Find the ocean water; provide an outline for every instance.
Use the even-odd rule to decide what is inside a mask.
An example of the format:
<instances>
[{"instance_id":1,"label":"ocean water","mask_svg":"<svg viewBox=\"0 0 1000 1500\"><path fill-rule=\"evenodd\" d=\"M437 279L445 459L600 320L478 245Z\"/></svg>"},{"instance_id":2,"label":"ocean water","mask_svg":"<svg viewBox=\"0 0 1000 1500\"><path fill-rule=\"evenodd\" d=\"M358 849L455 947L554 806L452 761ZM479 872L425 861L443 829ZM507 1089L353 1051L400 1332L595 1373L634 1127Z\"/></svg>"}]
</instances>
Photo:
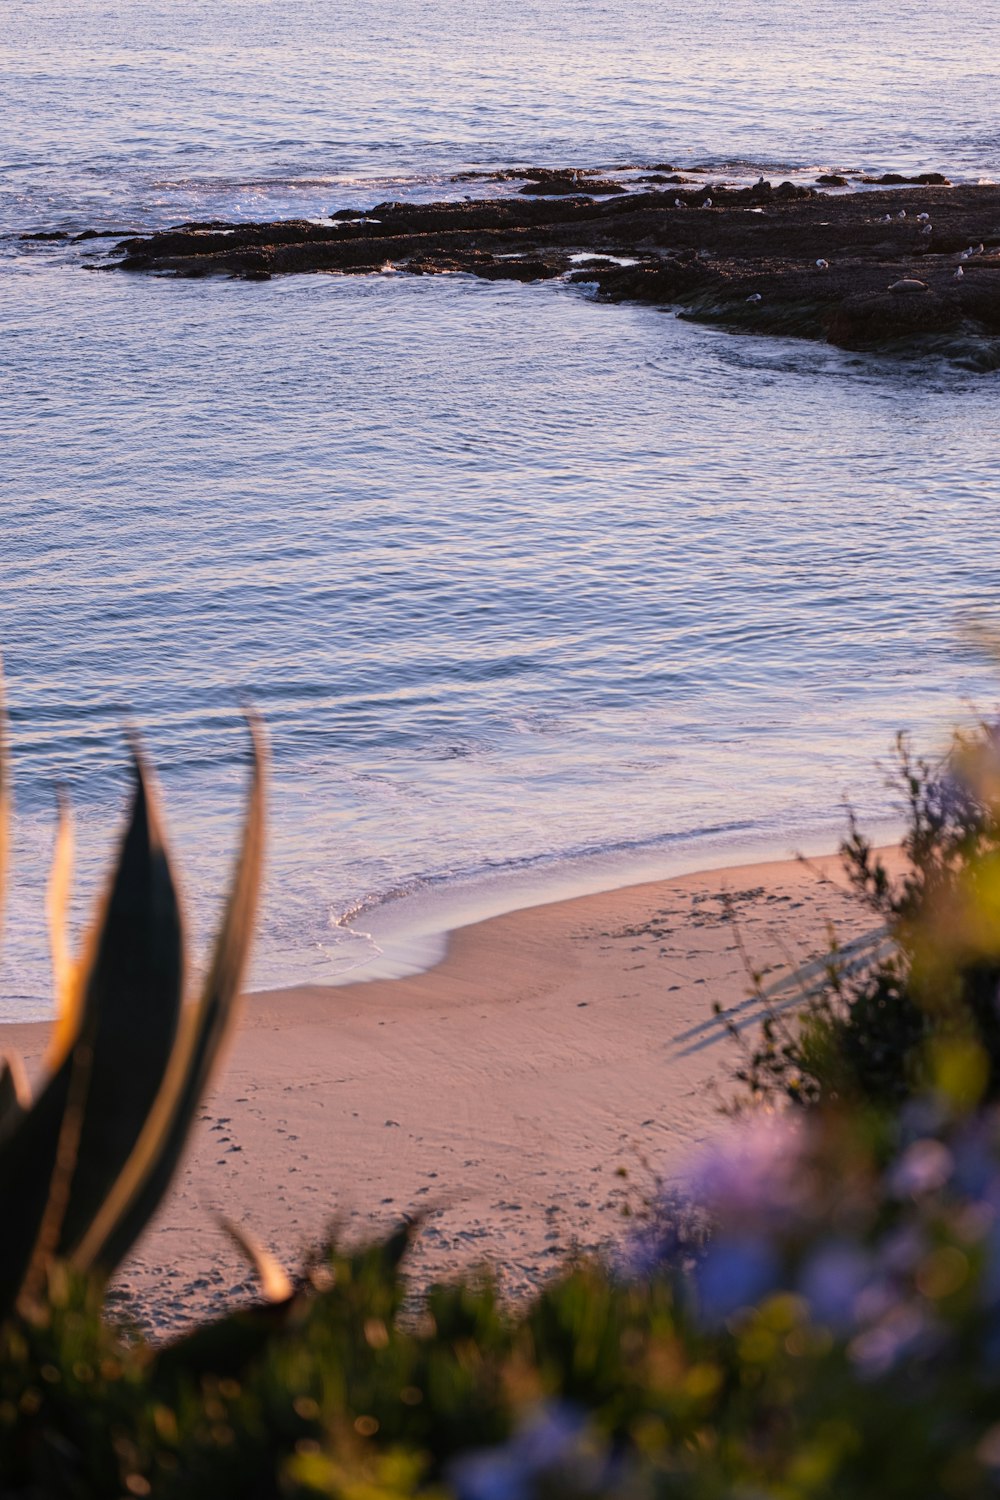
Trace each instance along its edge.
<instances>
[{"instance_id":1,"label":"ocean water","mask_svg":"<svg viewBox=\"0 0 1000 1500\"><path fill-rule=\"evenodd\" d=\"M836 841L847 796L874 829L892 829L884 762L898 727L934 748L969 705L991 706L995 677L968 635L970 622L995 617L1000 526L996 496L997 378L695 328L658 309L599 306L585 287L381 277L191 282L95 274L110 242L24 243L26 230L141 229L199 217L321 216L342 205L470 192L455 174L502 165L704 164L729 181L762 171L809 181L820 169L942 170L958 180L992 180L1000 169L1000 97L987 70L1000 45L1000 15L972 3L804 8L771 0L751 5L473 4L140 3L112 10L56 0L9 0L0 41L0 452L0 633L11 703L18 812L0 1016L45 1015L49 1003L42 902L56 783L69 788L80 828L79 922L100 879L125 793L123 724L137 723L157 764L197 945L213 919L231 853L245 772L241 701L263 711L273 749L269 882L253 979L257 984L337 979L414 959L422 939L482 911L570 889Z\"/></svg>"}]
</instances>

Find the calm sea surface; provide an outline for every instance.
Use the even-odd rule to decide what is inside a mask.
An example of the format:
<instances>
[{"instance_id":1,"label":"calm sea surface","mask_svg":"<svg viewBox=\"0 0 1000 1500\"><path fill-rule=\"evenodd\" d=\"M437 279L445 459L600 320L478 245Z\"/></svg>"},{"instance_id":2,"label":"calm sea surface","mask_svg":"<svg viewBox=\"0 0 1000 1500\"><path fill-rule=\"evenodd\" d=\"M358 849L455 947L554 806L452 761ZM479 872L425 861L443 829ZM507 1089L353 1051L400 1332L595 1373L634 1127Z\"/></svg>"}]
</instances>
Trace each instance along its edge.
<instances>
[{"instance_id":1,"label":"calm sea surface","mask_svg":"<svg viewBox=\"0 0 1000 1500\"><path fill-rule=\"evenodd\" d=\"M552 891L836 839L845 793L876 825L892 815L880 765L899 726L934 746L969 699L989 706L994 681L963 635L964 621L996 611L1000 530L997 490L998 379L702 330L655 310L597 306L583 287L377 277L195 282L92 274L108 244L24 244L25 230L141 229L199 217L321 216L340 206L468 193L454 172L505 164L707 163L721 181L763 172L808 181L821 169L941 170L966 181L1000 176L1000 10L978 4L601 3L361 3L164 0L111 7L56 0L7 0L0 35L0 633L13 709L18 818L0 1016L44 1015L48 1002L41 906L55 783L69 785L80 823L82 895L92 892L122 802L124 720L139 722L159 768L196 929L211 921L232 842L244 771L240 699L263 709L274 751L270 877L255 982L341 977L411 931Z\"/></svg>"}]
</instances>

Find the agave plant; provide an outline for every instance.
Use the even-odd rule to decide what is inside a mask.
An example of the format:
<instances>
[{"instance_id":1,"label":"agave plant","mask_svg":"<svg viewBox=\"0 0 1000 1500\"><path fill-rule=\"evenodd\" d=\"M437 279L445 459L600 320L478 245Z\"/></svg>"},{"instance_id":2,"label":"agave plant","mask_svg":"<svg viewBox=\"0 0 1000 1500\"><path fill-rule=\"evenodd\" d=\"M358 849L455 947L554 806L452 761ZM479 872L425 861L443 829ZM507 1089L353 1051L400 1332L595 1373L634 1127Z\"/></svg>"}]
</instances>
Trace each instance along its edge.
<instances>
[{"instance_id":1,"label":"agave plant","mask_svg":"<svg viewBox=\"0 0 1000 1500\"><path fill-rule=\"evenodd\" d=\"M207 977L197 997L186 999L183 922L151 779L138 743L131 746L133 788L126 826L116 861L78 959L71 958L65 931L72 844L67 813L61 808L50 889L49 918L59 1012L35 1093L27 1089L19 1058L0 1060L0 1197L4 1230L0 1238L0 1319L39 1297L52 1259L65 1259L81 1271L106 1278L120 1265L162 1199L181 1160L186 1137L232 1024L255 919L262 863L265 755L260 727L250 720L252 771L240 849ZM9 762L0 702L0 886L5 872L9 813Z\"/></svg>"}]
</instances>

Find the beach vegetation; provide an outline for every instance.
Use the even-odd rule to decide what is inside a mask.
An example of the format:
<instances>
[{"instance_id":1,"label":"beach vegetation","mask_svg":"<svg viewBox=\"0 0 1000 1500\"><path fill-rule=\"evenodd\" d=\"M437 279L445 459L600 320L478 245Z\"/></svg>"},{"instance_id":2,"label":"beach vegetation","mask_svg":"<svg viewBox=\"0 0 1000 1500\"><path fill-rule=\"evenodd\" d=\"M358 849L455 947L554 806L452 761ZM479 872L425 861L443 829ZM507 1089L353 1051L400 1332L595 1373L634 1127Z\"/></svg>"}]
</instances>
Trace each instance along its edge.
<instances>
[{"instance_id":1,"label":"beach vegetation","mask_svg":"<svg viewBox=\"0 0 1000 1500\"><path fill-rule=\"evenodd\" d=\"M278 1306L243 1309L159 1349L102 1316L93 1286L76 1273L51 1272L44 1309L8 1321L0 1338L0 1463L6 1494L198 1497L454 1497L459 1500L631 1497L993 1495L1000 1469L997 1387L1000 1376L1000 1169L997 1115L915 1110L879 1127L819 1112L762 1118L701 1163L694 1182L717 1224L706 1252L687 1273L642 1251L635 1266L585 1262L569 1266L525 1308L507 1309L487 1275L432 1290L417 1310L408 1298L404 1253L411 1229L353 1253L331 1246L304 1272L291 1299Z\"/></svg>"},{"instance_id":2,"label":"beach vegetation","mask_svg":"<svg viewBox=\"0 0 1000 1500\"><path fill-rule=\"evenodd\" d=\"M211 976L199 1001L182 1005L179 912L146 771L137 757L133 803L115 874L59 1025L45 1080L29 1099L14 1064L3 1076L4 1309L0 1324L0 1490L6 1498L163 1496L169 1500L677 1500L869 1500L926 1494L984 1500L1000 1488L1000 1057L995 1031L1000 957L1000 766L995 735L985 726L936 766L899 751L909 817L903 874L894 875L853 825L844 848L850 880L880 923L876 956L860 969L834 947L817 994L803 996L791 1018L775 1013L742 1073L750 1109L692 1168L684 1193L665 1189L628 1221L615 1255L570 1261L526 1304L510 1306L488 1269L416 1295L405 1268L418 1219L371 1245L347 1245L335 1234L289 1273L236 1226L233 1232L259 1271L260 1297L162 1343L106 1305L106 1277L165 1188L228 1018L244 956L260 854L259 755L243 847ZM93 1090L123 1058L122 1008L159 993L174 1019L141 1040L135 1091ZM12 1142L31 1143L30 1175ZM61 1107L43 1103L61 1077ZM17 1171L29 1192L10 1196Z\"/></svg>"},{"instance_id":3,"label":"beach vegetation","mask_svg":"<svg viewBox=\"0 0 1000 1500\"><path fill-rule=\"evenodd\" d=\"M898 740L893 782L906 814L902 871L894 875L853 819L840 851L849 883L876 923L867 945L840 947L834 938L820 976L805 983L795 1004L775 1007L764 992L760 976L751 976L764 1011L760 1033L749 1042L733 1027L743 1053L738 1104L837 1104L891 1109L937 1088L976 1102L1000 1097L1000 746L997 726L983 723L976 731L957 735L948 755L938 762L915 755L904 736Z\"/></svg>"},{"instance_id":4,"label":"beach vegetation","mask_svg":"<svg viewBox=\"0 0 1000 1500\"><path fill-rule=\"evenodd\" d=\"M57 1017L38 1083L29 1089L20 1059L9 1055L0 1062L0 1201L4 1210L0 1240L0 1318L43 1297L50 1267L56 1261L104 1283L118 1266L159 1205L179 1164L189 1130L232 1022L254 925L263 835L263 749L259 730L252 724L253 768L247 813L229 896L204 983L195 999L185 1004L185 951L177 889L163 836L151 776L137 743L132 747L132 799L115 865L78 957L72 956L66 930L73 847L68 812L61 808L48 906L57 994ZM9 763L0 722L0 879L4 877L10 792Z\"/></svg>"}]
</instances>

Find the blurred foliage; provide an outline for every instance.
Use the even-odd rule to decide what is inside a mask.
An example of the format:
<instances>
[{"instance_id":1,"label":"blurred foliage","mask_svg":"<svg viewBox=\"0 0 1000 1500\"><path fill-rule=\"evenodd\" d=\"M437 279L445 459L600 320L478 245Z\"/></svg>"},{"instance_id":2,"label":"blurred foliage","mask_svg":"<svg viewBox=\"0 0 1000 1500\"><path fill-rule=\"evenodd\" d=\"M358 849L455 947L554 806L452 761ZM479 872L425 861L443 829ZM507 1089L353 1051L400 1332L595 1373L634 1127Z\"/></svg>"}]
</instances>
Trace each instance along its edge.
<instances>
[{"instance_id":1,"label":"blurred foliage","mask_svg":"<svg viewBox=\"0 0 1000 1500\"><path fill-rule=\"evenodd\" d=\"M715 1217L716 1232L695 1269L684 1273L668 1250L659 1264L640 1245L636 1265L575 1264L518 1313L503 1309L488 1279L433 1289L419 1313L406 1312L401 1261L408 1233L351 1254L332 1249L314 1263L291 1299L279 1307L246 1308L159 1350L102 1320L94 1293L80 1277L52 1267L45 1310L9 1322L0 1337L0 1464L5 1496L303 1497L459 1496L464 1500L547 1497L994 1495L1000 1478L1000 1162L996 1114L963 1117L927 1108L876 1126L832 1114L745 1123L738 1140L704 1159L694 1185Z\"/></svg>"},{"instance_id":2,"label":"blurred foliage","mask_svg":"<svg viewBox=\"0 0 1000 1500\"><path fill-rule=\"evenodd\" d=\"M5 1500L152 1495L170 1500L446 1500L877 1500L928 1495L978 1500L1000 1493L1000 1081L997 1004L1000 975L1000 778L993 732L986 730L957 743L943 768L916 761L901 744L900 773L909 808L908 869L894 879L855 827L844 849L852 884L885 926L892 950L865 970L834 949L822 981L789 1018L774 1010L742 1073L755 1109L693 1167L688 1201L667 1190L636 1217L615 1260L572 1263L524 1308L505 1306L488 1274L429 1290L416 1309L406 1295L405 1255L418 1223L361 1250L330 1244L292 1282L242 1235L236 1236L258 1263L268 1301L238 1309L166 1345L152 1346L138 1328L108 1321L94 1267L50 1253L0 1328L0 1492Z\"/></svg>"},{"instance_id":3,"label":"blurred foliage","mask_svg":"<svg viewBox=\"0 0 1000 1500\"><path fill-rule=\"evenodd\" d=\"M911 1098L939 1088L969 1105L1000 1098L1000 1010L996 1004L1000 974L1000 741L996 727L984 724L976 732L959 735L941 765L914 756L903 736L898 740L895 783L905 806L907 825L901 846L907 865L895 878L852 819L850 833L841 850L847 877L858 896L880 920L890 951L860 970L833 942L821 983L804 986L801 1002L790 1009L774 1007L757 987L765 1013L759 1038L750 1045L734 1031L746 1056L737 1076L746 1102L773 1104L785 1100L797 1105L838 1104L895 1109Z\"/></svg>"}]
</instances>

